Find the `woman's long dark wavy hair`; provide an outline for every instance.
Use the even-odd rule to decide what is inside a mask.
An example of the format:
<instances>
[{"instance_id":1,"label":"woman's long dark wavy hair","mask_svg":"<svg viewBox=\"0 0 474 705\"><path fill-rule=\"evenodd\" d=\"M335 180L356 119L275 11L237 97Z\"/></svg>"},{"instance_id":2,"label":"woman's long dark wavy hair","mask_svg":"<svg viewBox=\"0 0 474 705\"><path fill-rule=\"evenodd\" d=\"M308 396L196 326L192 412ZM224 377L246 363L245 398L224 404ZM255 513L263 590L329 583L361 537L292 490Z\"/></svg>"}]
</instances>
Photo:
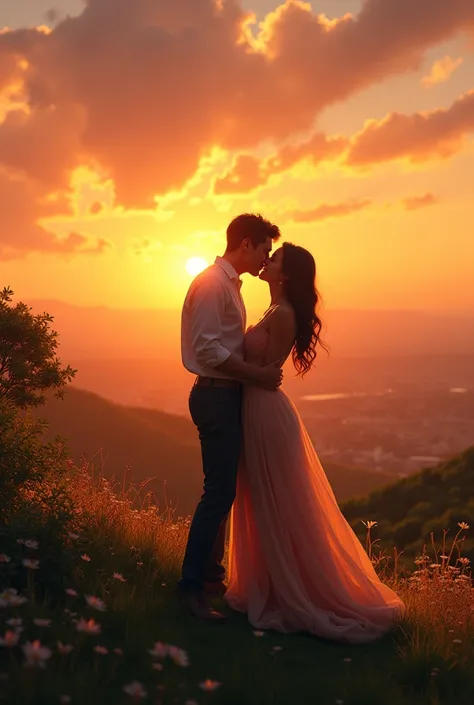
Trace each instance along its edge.
<instances>
[{"instance_id":1,"label":"woman's long dark wavy hair","mask_svg":"<svg viewBox=\"0 0 474 705\"><path fill-rule=\"evenodd\" d=\"M322 322L318 315L317 308L321 298L316 286L316 266L314 258L308 250L290 243L283 243L282 273L284 277L284 294L294 311L296 322L296 335L292 355L293 364L298 374L302 377L312 368L318 352L318 345L327 351L327 346L321 341L320 334L322 327Z\"/></svg>"}]
</instances>

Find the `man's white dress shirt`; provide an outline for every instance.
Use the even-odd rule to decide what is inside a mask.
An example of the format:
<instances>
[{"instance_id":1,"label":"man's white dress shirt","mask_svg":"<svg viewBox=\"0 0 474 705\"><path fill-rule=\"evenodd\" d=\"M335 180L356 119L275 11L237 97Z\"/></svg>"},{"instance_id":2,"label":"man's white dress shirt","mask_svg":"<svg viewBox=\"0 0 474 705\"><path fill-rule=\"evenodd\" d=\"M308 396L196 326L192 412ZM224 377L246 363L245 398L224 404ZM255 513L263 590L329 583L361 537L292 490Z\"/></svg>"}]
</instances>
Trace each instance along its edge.
<instances>
[{"instance_id":1,"label":"man's white dress shirt","mask_svg":"<svg viewBox=\"0 0 474 705\"><path fill-rule=\"evenodd\" d=\"M217 257L214 263L194 279L189 289L183 306L181 326L181 349L183 365L190 373L207 377L226 378L216 367L221 364L233 354L243 359L244 355L244 339L246 323L246 310L240 291L242 283L236 271L228 261L221 257Z\"/></svg>"}]
</instances>

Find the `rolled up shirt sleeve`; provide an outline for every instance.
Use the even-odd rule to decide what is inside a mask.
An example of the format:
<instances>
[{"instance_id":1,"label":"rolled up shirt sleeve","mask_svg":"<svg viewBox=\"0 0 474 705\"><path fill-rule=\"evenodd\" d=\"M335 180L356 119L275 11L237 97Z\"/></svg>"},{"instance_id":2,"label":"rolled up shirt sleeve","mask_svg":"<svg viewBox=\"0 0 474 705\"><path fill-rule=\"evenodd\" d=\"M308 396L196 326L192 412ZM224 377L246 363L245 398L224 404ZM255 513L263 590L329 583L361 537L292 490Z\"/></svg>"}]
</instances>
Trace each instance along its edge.
<instances>
[{"instance_id":1,"label":"rolled up shirt sleeve","mask_svg":"<svg viewBox=\"0 0 474 705\"><path fill-rule=\"evenodd\" d=\"M197 362L204 368L214 368L220 365L230 357L231 352L221 344L222 324L225 314L225 307L226 295L224 287L221 282L212 280L208 278L203 278L196 285L191 298L191 342Z\"/></svg>"}]
</instances>

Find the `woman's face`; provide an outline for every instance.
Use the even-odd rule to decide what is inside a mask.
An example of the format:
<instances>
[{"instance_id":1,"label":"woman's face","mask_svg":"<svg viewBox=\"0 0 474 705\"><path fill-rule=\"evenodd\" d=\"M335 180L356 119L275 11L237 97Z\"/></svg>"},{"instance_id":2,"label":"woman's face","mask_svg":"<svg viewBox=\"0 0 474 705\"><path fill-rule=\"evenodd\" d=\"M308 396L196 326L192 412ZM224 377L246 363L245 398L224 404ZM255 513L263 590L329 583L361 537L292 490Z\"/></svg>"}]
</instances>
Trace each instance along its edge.
<instances>
[{"instance_id":1,"label":"woman's face","mask_svg":"<svg viewBox=\"0 0 474 705\"><path fill-rule=\"evenodd\" d=\"M283 248L278 248L273 254L265 263L263 268L259 276L260 279L269 283L281 282L282 278L283 252Z\"/></svg>"}]
</instances>

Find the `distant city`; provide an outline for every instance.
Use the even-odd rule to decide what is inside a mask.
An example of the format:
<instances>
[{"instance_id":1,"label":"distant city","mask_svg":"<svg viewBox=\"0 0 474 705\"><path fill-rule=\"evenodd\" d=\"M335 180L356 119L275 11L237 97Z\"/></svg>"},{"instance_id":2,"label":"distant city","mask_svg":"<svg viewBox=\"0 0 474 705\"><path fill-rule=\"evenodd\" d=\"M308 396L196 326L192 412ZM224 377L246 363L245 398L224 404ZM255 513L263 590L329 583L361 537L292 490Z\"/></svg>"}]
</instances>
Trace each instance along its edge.
<instances>
[{"instance_id":1,"label":"distant city","mask_svg":"<svg viewBox=\"0 0 474 705\"><path fill-rule=\"evenodd\" d=\"M361 358L322 357L315 370L303 380L295 378L293 370L288 365L283 387L297 406L321 460L349 466L390 472L404 476L435 464L474 445L474 355L428 356ZM76 360L79 371L76 384L121 404L157 409L189 418L188 397L193 378L183 370L179 360Z\"/></svg>"},{"instance_id":2,"label":"distant city","mask_svg":"<svg viewBox=\"0 0 474 705\"><path fill-rule=\"evenodd\" d=\"M474 392L458 386L444 391L429 391L407 394L388 389L379 393L325 394L308 395L299 400L298 405L314 444L321 459L348 465L381 471L390 471L404 477L422 468L432 466L474 444Z\"/></svg>"}]
</instances>

